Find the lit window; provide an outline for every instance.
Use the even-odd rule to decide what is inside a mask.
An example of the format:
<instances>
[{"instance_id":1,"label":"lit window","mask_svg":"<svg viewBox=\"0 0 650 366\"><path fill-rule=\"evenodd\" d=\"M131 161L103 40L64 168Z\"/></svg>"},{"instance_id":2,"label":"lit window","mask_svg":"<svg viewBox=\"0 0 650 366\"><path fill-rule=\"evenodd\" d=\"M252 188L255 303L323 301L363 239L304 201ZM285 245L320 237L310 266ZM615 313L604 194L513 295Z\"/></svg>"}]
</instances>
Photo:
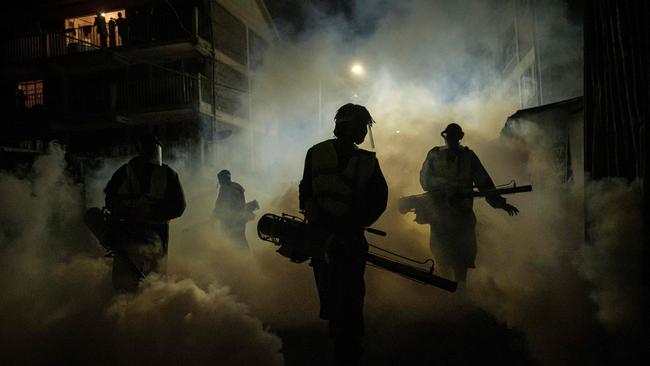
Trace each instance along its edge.
<instances>
[{"instance_id":1,"label":"lit window","mask_svg":"<svg viewBox=\"0 0 650 366\"><path fill-rule=\"evenodd\" d=\"M17 102L21 107L26 108L33 108L40 105L43 105L43 80L34 80L32 81L26 81L18 83L17 88Z\"/></svg>"}]
</instances>

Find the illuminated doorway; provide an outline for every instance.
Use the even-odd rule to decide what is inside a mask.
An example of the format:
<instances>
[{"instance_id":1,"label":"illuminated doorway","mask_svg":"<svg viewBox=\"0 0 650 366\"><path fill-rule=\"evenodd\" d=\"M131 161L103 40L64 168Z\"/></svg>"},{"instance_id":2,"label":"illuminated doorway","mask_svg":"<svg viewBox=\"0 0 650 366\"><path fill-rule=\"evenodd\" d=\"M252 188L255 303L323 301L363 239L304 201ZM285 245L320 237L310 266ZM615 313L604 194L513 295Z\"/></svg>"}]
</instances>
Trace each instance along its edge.
<instances>
[{"instance_id":1,"label":"illuminated doorway","mask_svg":"<svg viewBox=\"0 0 650 366\"><path fill-rule=\"evenodd\" d=\"M109 12L102 12L100 16L103 18L103 23L95 14L72 18L65 19L66 47L72 51L87 51L101 48L121 46L125 43L126 33L126 22L124 9L120 9ZM120 13L123 20L119 19L118 13Z\"/></svg>"}]
</instances>

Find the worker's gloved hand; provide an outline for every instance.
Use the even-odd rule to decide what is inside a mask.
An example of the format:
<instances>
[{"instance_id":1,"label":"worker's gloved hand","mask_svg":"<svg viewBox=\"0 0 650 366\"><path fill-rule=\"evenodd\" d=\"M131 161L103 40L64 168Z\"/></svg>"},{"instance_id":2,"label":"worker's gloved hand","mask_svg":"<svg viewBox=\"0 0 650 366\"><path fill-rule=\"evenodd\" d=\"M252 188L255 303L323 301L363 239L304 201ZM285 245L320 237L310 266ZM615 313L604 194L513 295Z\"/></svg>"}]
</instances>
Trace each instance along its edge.
<instances>
[{"instance_id":1,"label":"worker's gloved hand","mask_svg":"<svg viewBox=\"0 0 650 366\"><path fill-rule=\"evenodd\" d=\"M515 206L506 203L502 209L506 211L510 216L513 216L518 215L519 211Z\"/></svg>"}]
</instances>

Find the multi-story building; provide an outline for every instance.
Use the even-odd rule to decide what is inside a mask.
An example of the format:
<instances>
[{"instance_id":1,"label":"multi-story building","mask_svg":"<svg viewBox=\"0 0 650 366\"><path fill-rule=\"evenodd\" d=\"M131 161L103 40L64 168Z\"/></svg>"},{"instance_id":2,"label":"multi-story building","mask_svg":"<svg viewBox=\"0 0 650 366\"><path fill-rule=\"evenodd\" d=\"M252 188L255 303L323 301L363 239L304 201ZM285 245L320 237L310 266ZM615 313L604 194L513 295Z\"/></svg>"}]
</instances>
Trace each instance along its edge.
<instances>
[{"instance_id":1,"label":"multi-story building","mask_svg":"<svg viewBox=\"0 0 650 366\"><path fill-rule=\"evenodd\" d=\"M545 183L583 182L584 163L583 158L584 141L583 134L584 119L583 98L583 62L582 22L579 1L565 0L494 0L492 22L493 36L493 47L496 51L496 68L500 75L499 95L502 99L510 103L516 112L509 117L502 132L504 136L511 136L512 128L522 122L533 123L545 131L550 171L542 172L531 178L536 184Z\"/></svg>"},{"instance_id":2,"label":"multi-story building","mask_svg":"<svg viewBox=\"0 0 650 366\"><path fill-rule=\"evenodd\" d=\"M518 108L528 108L553 103L583 95L583 63L582 21L579 1L563 0L544 1L538 0L493 0L492 5L493 13L491 17L493 38L493 48L496 52L496 67L501 76L500 94Z\"/></svg>"},{"instance_id":3,"label":"multi-story building","mask_svg":"<svg viewBox=\"0 0 650 366\"><path fill-rule=\"evenodd\" d=\"M189 154L205 165L213 165L219 157L218 142L239 135L253 134L258 127L250 121L251 108L250 97L251 80L255 69L261 64L263 51L279 36L263 0L53 0L34 2L0 2L4 21L0 27L2 80L0 85L5 118L0 127L0 145L41 151L48 140L56 139L66 144L68 152L81 156L115 157L134 154L133 141L142 132L155 132L166 145L169 154Z\"/></svg>"}]
</instances>

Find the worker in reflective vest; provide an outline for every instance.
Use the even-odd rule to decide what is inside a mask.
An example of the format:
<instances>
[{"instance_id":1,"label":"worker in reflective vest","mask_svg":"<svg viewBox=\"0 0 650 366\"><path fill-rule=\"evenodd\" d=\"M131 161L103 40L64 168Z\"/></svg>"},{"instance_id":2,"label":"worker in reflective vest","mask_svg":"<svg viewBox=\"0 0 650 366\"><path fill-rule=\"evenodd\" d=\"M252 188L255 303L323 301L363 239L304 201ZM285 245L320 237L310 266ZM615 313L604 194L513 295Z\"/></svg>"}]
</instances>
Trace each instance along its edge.
<instances>
[{"instance_id":1,"label":"worker in reflective vest","mask_svg":"<svg viewBox=\"0 0 650 366\"><path fill-rule=\"evenodd\" d=\"M182 215L186 206L183 190L177 173L168 166L162 163L162 144L154 135L144 135L138 143L138 155L122 166L115 172L105 188L106 199L106 208L110 211L114 221L118 222L121 235L118 243L129 258L115 256L113 264L113 283L115 288L130 291L136 289L139 279L132 269L134 264L144 275L153 272L164 273L166 256L168 251L169 229L169 221Z\"/></svg>"},{"instance_id":2,"label":"worker in reflective vest","mask_svg":"<svg viewBox=\"0 0 650 366\"><path fill-rule=\"evenodd\" d=\"M220 223L220 228L229 241L237 247L241 249L249 247L245 235L245 230L247 219L247 215L245 197L245 189L239 184L231 180L231 172L225 169L218 172L219 190L212 216Z\"/></svg>"},{"instance_id":3,"label":"worker in reflective vest","mask_svg":"<svg viewBox=\"0 0 650 366\"><path fill-rule=\"evenodd\" d=\"M477 250L475 230L476 220L473 210L473 200L470 196L474 186L483 191L494 189L494 183L474 152L459 142L465 134L457 123L450 123L441 134L447 145L435 147L429 151L420 171L420 182L423 189L431 193L432 203L431 217L417 219L430 224L430 248L437 265L442 269L444 275L448 275L452 272L455 280L461 283L466 282L467 268L474 268ZM505 210L509 215L517 215L519 211L499 195L486 195L486 200L492 207Z\"/></svg>"},{"instance_id":4,"label":"worker in reflective vest","mask_svg":"<svg viewBox=\"0 0 650 366\"><path fill-rule=\"evenodd\" d=\"M361 338L363 331L363 302L365 294L364 273L368 244L364 236L364 228L373 224L386 208L388 188L374 152L359 149L357 145L363 142L370 126L374 121L365 107L353 104L346 104L337 111L335 118L335 138L319 143L308 150L302 179L299 189L300 207L309 223L321 227L334 234L329 242L325 260L311 260L321 304L320 317L329 321L330 333L334 342L335 357L340 364L350 365L359 363L362 355Z\"/></svg>"}]
</instances>

